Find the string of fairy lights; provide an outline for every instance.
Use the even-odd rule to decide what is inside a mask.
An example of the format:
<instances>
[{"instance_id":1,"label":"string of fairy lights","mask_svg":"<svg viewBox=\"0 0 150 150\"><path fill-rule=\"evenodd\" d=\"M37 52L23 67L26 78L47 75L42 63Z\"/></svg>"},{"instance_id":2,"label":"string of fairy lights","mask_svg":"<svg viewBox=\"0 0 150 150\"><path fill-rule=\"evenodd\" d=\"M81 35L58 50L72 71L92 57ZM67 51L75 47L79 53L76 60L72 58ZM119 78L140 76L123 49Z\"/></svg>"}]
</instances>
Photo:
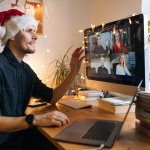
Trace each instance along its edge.
<instances>
[{"instance_id":1,"label":"string of fairy lights","mask_svg":"<svg viewBox=\"0 0 150 150\"><path fill-rule=\"evenodd\" d=\"M85 32L86 31L82 29L78 30L79 33L84 33L84 38L85 39L81 42L85 45L83 45L83 49L85 49L85 52L87 48L88 50L88 46L87 46L89 42L89 38L88 37L90 34L95 35L93 34L98 35L102 34L101 33L106 31L110 29L109 28L112 30L112 34L115 35L116 31L117 30L118 30L124 34L126 34L126 31L125 31L121 29L122 28L118 29L119 24L123 21L121 20L128 19L128 22L131 26L133 22L132 20L132 16L133 17L137 14L133 13L132 15L126 18L118 20L119 21L113 21L116 22L112 25L111 23L109 26L104 23L103 23L100 25L98 26L101 26L101 30L97 32L97 30L95 30L96 26L95 24L91 24L91 28L85 30L88 30ZM86 68L86 64L88 64L88 62L89 61L85 60L82 62L85 64L85 68ZM139 24L140 22L137 20L134 21L135 24ZM84 75L83 74L81 78L83 79L86 79L86 76ZM88 35L85 34L86 33L88 33Z\"/></svg>"},{"instance_id":2,"label":"string of fairy lights","mask_svg":"<svg viewBox=\"0 0 150 150\"><path fill-rule=\"evenodd\" d=\"M102 32L106 30L108 29L106 28L112 28L112 34L113 34L115 35L117 27L121 21L122 20L116 21L116 25L115 23L113 27L108 26L110 27L106 26L105 28L105 23L103 23L101 24L102 28L101 32L95 32L96 25L95 24L91 24L91 29L92 30L88 31L98 35ZM85 82L86 76L85 69L86 71L85 67L86 69L86 62L87 64L86 60L83 60L83 69L84 69L82 74L80 76L82 84ZM88 47L85 47L85 42L89 43L88 38L87 36L84 36L84 40L82 42L82 48L85 49ZM131 14L133 15L130 17L128 17L129 24L132 24L132 20L131 17L133 16L135 16L135 14ZM40 67L42 70L46 69L46 66L42 64L41 63ZM81 29L77 31L81 34L83 34L84 30L82 29ZM48 48L44 51L47 53L51 52L50 51L50 48ZM48 83L50 80L49 78L46 78L44 82ZM48 37L48 35L43 35L43 38L47 39ZM44 80L42 79L44 78L40 77L41 80ZM138 23L138 22L139 21L135 22Z\"/></svg>"},{"instance_id":3,"label":"string of fairy lights","mask_svg":"<svg viewBox=\"0 0 150 150\"><path fill-rule=\"evenodd\" d=\"M100 33L108 29L108 28L112 28L113 29L112 32L114 36L116 32L116 29L119 24L122 20L120 20L115 22L117 23L112 26L114 27L110 26L105 27L105 23L102 23L101 26L102 28L100 32L96 32L95 30L96 26L95 24L91 24L91 29L87 31L90 33L88 34L92 33L93 34L100 35ZM134 16L137 14L134 13L131 15L131 17L130 17L127 17L129 21L129 24L132 24L132 22L131 18L132 17ZM88 40L87 36L84 36L84 41L82 43L84 44L86 41L88 44ZM84 31L85 30L81 29L77 31L80 33L83 33ZM88 47L83 46L84 49ZM137 24L140 22L136 21Z\"/></svg>"}]
</instances>

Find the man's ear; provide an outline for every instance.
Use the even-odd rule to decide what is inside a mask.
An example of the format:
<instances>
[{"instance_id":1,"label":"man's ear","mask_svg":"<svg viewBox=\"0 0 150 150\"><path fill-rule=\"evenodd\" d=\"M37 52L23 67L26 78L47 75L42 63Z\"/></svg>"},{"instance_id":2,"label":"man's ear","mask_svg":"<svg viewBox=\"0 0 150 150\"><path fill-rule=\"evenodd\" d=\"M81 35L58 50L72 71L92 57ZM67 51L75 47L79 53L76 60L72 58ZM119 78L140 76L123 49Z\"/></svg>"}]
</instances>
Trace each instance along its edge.
<instances>
[{"instance_id":1,"label":"man's ear","mask_svg":"<svg viewBox=\"0 0 150 150\"><path fill-rule=\"evenodd\" d=\"M7 45L8 45L16 39L13 37L12 37L8 39L10 40L7 41Z\"/></svg>"}]
</instances>

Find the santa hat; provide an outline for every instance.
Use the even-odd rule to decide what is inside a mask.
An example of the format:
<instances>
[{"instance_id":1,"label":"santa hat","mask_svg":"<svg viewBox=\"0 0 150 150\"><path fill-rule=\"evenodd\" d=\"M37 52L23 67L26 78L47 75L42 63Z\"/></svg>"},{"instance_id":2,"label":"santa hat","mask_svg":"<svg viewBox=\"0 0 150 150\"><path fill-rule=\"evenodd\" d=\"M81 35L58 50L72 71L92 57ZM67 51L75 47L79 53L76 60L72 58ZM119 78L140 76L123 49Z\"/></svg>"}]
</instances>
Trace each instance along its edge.
<instances>
[{"instance_id":1,"label":"santa hat","mask_svg":"<svg viewBox=\"0 0 150 150\"><path fill-rule=\"evenodd\" d=\"M37 30L38 22L32 15L23 14L25 13L19 11L15 9L11 9L7 11L0 12L0 39L2 43L2 45L5 45L9 39L13 37L20 31L27 28L28 27L34 25L36 28Z\"/></svg>"}]
</instances>

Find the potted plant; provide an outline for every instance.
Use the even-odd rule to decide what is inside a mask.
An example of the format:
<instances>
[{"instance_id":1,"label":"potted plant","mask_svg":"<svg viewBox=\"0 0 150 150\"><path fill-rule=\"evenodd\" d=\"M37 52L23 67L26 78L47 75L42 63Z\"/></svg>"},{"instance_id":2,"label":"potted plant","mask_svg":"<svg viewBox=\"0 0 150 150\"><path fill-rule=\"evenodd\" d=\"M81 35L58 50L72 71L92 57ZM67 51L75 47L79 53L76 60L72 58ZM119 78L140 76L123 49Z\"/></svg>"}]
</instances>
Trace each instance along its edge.
<instances>
[{"instance_id":1,"label":"potted plant","mask_svg":"<svg viewBox=\"0 0 150 150\"><path fill-rule=\"evenodd\" d=\"M68 74L70 69L69 68L68 64L69 56L68 58L68 53L72 47L72 44L67 50L63 57L61 58L56 59L49 64L49 66L54 63L55 63L55 69L56 67L55 71L47 78L51 78L53 76L51 84L52 87L60 85L64 79L65 79Z\"/></svg>"}]
</instances>

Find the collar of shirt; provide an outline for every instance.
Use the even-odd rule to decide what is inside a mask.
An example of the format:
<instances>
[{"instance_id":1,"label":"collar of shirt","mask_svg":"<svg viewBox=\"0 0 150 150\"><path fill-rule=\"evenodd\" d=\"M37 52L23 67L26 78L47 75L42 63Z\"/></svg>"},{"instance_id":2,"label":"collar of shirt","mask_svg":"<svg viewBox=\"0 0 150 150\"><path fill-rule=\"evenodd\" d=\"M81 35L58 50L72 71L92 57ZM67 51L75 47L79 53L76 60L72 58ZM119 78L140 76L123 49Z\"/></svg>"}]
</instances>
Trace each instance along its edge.
<instances>
[{"instance_id":1,"label":"collar of shirt","mask_svg":"<svg viewBox=\"0 0 150 150\"><path fill-rule=\"evenodd\" d=\"M10 49L9 49L6 45L2 53L3 54L4 54L6 58L7 56L8 61L14 66L16 67L21 65L23 62L21 61L20 63L15 56L13 54Z\"/></svg>"}]
</instances>

